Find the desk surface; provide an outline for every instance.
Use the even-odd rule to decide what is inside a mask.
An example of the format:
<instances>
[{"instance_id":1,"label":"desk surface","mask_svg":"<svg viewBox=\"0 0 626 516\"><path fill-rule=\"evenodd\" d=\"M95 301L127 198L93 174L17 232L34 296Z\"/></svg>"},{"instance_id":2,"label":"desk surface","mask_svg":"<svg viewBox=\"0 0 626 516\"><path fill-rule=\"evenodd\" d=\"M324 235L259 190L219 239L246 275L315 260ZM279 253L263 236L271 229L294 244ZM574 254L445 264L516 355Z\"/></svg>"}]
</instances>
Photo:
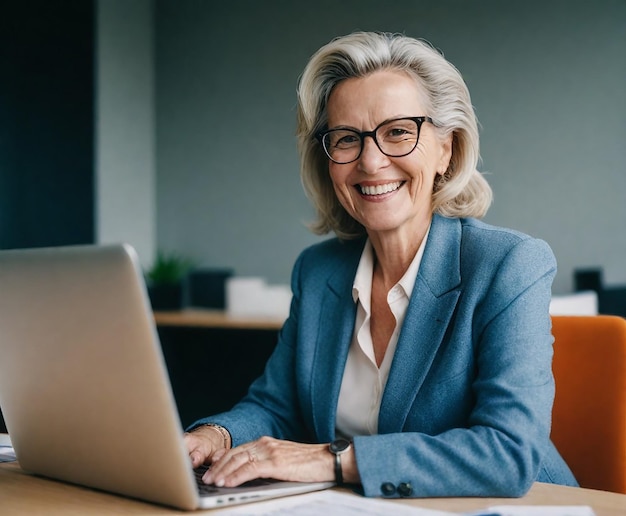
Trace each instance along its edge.
<instances>
[{"instance_id":1,"label":"desk surface","mask_svg":"<svg viewBox=\"0 0 626 516\"><path fill-rule=\"evenodd\" d=\"M178 311L158 311L154 313L155 318L157 325L162 326L189 327L214 328L239 329L266 330L279 330L282 326L285 320L268 317L244 317L232 316L224 311L216 310L191 308Z\"/></svg>"},{"instance_id":2,"label":"desk surface","mask_svg":"<svg viewBox=\"0 0 626 516\"><path fill-rule=\"evenodd\" d=\"M22 471L17 463L2 463L0 467L0 505L2 514L13 515L45 514L51 516L130 514L153 515L176 514L218 514L222 511L217 510L188 513L62 483L30 475ZM493 505L590 505L598 516L623 516L626 511L626 495L546 484L535 483L526 497L515 499L480 498L450 498L405 500L389 503L403 503L420 507L458 512L477 510Z\"/></svg>"}]
</instances>

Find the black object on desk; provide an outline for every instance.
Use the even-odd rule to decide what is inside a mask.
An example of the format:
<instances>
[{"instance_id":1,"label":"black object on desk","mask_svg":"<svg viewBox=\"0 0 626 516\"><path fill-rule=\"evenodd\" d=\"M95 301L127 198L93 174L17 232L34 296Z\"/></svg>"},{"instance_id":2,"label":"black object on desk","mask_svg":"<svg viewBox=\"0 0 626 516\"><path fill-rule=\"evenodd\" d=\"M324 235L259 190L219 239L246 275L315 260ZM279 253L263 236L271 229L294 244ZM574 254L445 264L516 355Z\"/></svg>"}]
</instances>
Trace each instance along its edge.
<instances>
[{"instance_id":1,"label":"black object on desk","mask_svg":"<svg viewBox=\"0 0 626 516\"><path fill-rule=\"evenodd\" d=\"M230 269L222 269L204 268L191 271L188 278L188 297L187 301L189 306L219 309L224 309L226 305L225 285L227 280L234 274L234 270Z\"/></svg>"},{"instance_id":2,"label":"black object on desk","mask_svg":"<svg viewBox=\"0 0 626 516\"><path fill-rule=\"evenodd\" d=\"M574 282L576 291L582 291L586 290L595 291L598 297L598 310L600 314L614 315L626 317L626 285L610 286L612 287L605 286L603 278L603 269L599 267L594 268L580 269L574 269Z\"/></svg>"}]
</instances>

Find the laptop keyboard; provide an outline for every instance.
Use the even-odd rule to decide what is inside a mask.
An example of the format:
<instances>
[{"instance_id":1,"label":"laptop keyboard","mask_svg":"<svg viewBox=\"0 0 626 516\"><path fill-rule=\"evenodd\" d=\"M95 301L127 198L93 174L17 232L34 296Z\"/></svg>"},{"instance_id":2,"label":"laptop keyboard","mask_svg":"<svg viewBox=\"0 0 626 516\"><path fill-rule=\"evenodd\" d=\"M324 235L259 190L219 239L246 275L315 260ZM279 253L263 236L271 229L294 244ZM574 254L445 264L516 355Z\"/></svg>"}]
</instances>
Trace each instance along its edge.
<instances>
[{"instance_id":1,"label":"laptop keyboard","mask_svg":"<svg viewBox=\"0 0 626 516\"><path fill-rule=\"evenodd\" d=\"M194 474L199 494L202 495L208 495L216 493L221 489L214 486L203 483L202 477L209 467L204 465L194 470ZM256 479L247 482L238 487L255 487L266 486L277 482L276 480L270 479Z\"/></svg>"},{"instance_id":2,"label":"laptop keyboard","mask_svg":"<svg viewBox=\"0 0 626 516\"><path fill-rule=\"evenodd\" d=\"M208 470L208 466L201 466L194 470L194 474L196 481L196 483L199 494L203 495L210 494L218 492L218 490L215 486L206 484L202 482L202 477L207 470Z\"/></svg>"}]
</instances>

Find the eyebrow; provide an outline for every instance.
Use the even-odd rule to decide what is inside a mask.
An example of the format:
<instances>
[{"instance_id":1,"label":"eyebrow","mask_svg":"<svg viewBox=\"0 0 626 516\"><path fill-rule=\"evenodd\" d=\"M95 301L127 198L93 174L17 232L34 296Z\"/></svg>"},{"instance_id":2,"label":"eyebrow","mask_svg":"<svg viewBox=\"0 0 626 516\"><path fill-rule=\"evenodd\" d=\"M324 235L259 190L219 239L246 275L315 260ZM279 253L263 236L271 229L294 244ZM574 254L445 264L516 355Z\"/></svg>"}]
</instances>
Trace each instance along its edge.
<instances>
[{"instance_id":1,"label":"eyebrow","mask_svg":"<svg viewBox=\"0 0 626 516\"><path fill-rule=\"evenodd\" d=\"M393 116L382 121L373 127L376 128L385 123L400 119L409 118L414 118L409 115L396 115L398 116ZM328 130L343 129L350 130L358 132L363 132L356 127L345 125L337 125L339 126L329 127Z\"/></svg>"}]
</instances>

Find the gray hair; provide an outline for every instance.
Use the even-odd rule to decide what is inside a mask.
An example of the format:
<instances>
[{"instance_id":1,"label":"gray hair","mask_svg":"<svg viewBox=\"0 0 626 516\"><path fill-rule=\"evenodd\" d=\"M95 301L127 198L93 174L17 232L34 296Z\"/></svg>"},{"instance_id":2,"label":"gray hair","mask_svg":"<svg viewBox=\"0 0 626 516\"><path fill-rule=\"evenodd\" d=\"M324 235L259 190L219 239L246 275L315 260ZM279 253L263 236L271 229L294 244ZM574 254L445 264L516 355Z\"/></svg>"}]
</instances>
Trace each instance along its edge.
<instances>
[{"instance_id":1,"label":"gray hair","mask_svg":"<svg viewBox=\"0 0 626 516\"><path fill-rule=\"evenodd\" d=\"M424 101L440 137L452 136L452 155L448 169L436 179L432 196L433 212L450 217L483 217L490 205L492 198L491 188L477 168L480 159L478 125L467 87L458 70L427 42L398 34L371 32L356 32L333 40L321 48L311 57L300 78L298 86L297 135L301 164L301 178L306 193L316 208L317 220L309 227L314 233L323 234L333 231L340 238L354 238L365 234L365 228L348 214L338 201L329 174L328 159L315 135L327 126L327 102L334 87L343 79L366 76L378 70L398 70L406 73L415 79Z\"/></svg>"}]
</instances>

